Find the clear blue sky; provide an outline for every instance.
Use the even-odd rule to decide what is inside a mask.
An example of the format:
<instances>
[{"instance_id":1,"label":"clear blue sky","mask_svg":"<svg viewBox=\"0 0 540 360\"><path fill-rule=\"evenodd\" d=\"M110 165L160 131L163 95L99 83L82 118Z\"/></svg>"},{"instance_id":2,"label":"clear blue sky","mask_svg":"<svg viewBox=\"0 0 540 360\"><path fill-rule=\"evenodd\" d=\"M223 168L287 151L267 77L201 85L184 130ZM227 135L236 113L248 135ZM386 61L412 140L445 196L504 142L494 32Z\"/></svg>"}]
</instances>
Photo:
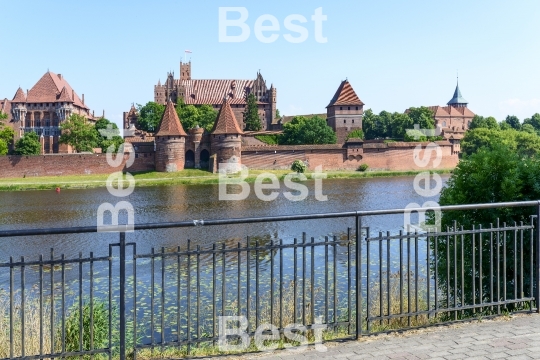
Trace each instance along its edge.
<instances>
[{"instance_id":1,"label":"clear blue sky","mask_svg":"<svg viewBox=\"0 0 540 360\"><path fill-rule=\"evenodd\" d=\"M323 112L341 80L348 78L359 96L374 111L402 111L411 106L444 105L452 97L458 69L462 93L476 114L495 116L499 121L508 114L515 114L522 119L540 111L540 1L383 1L239 1L235 0L175 1L19 1L0 1L0 41L2 48L0 79L0 98L12 99L18 86L28 90L49 69L64 76L79 94L85 93L86 103L99 114L105 108L107 118L120 123L122 112L128 110L132 102L143 103L153 100L153 86L172 69L178 75L179 62L187 48L192 51L193 78L254 78L259 68L268 84L273 83L278 89L278 107L283 115ZM236 7L247 8L251 37L240 43L220 43L218 36L218 7ZM259 42L253 33L255 20L262 14L271 14L279 20L281 28L279 40L269 44ZM283 28L284 18L292 14L301 14L307 18L308 40L298 44L289 43L282 36L290 31ZM328 43L316 42L311 16L319 6L328 18L323 24L323 33Z\"/></svg>"}]
</instances>

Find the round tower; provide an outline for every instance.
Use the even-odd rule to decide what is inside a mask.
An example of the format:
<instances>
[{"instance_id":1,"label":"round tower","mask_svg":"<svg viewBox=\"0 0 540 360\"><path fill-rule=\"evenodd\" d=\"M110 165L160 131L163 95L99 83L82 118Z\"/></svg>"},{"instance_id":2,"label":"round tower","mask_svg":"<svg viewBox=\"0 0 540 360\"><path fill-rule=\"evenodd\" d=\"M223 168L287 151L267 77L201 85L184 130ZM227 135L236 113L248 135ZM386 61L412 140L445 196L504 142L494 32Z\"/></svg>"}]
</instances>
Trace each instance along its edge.
<instances>
[{"instance_id":1,"label":"round tower","mask_svg":"<svg viewBox=\"0 0 540 360\"><path fill-rule=\"evenodd\" d=\"M187 136L181 124L172 102L169 100L161 120L158 130L155 135L156 148L155 157L155 161L156 171L161 172L176 172L184 169L185 161L185 141Z\"/></svg>"},{"instance_id":2,"label":"round tower","mask_svg":"<svg viewBox=\"0 0 540 360\"><path fill-rule=\"evenodd\" d=\"M200 146L202 139L204 131L204 129L199 127L198 124L197 126L189 130L189 137L190 147L191 145L193 150L194 156L195 168L199 169L201 168L200 159Z\"/></svg>"},{"instance_id":3,"label":"round tower","mask_svg":"<svg viewBox=\"0 0 540 360\"><path fill-rule=\"evenodd\" d=\"M237 122L233 111L226 97L225 97L211 133L211 143L212 153L216 158L217 170L223 170L227 172L236 172L240 170L241 160L241 146L243 133Z\"/></svg>"}]
</instances>

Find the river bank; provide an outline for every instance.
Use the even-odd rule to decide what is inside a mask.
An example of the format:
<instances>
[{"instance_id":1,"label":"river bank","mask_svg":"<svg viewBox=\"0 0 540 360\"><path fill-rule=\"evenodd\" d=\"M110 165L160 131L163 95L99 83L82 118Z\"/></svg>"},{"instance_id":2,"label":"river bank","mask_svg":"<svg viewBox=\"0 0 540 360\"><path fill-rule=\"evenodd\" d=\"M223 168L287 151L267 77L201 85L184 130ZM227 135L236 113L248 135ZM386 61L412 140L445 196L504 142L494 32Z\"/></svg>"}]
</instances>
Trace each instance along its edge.
<instances>
[{"instance_id":1,"label":"river bank","mask_svg":"<svg viewBox=\"0 0 540 360\"><path fill-rule=\"evenodd\" d=\"M107 179L109 175L100 174L98 175L56 176L38 177L14 178L6 178L0 179L0 191L46 190L53 190L57 188L64 189L80 189L105 187ZM173 173L151 172L133 173L136 187L143 186L191 185L212 184L219 184L219 175L211 173L207 171L194 169L187 169L180 172ZM424 171L332 171L324 172L327 176L326 179L356 179L381 177L413 176ZM281 181L287 174L291 173L291 170L250 170L248 177L244 180L249 183L253 183L259 174L266 173L270 173L276 175ZM443 170L431 171L440 174L450 174L452 169L441 169ZM307 171L305 174L308 179L311 179L313 173Z\"/></svg>"}]
</instances>

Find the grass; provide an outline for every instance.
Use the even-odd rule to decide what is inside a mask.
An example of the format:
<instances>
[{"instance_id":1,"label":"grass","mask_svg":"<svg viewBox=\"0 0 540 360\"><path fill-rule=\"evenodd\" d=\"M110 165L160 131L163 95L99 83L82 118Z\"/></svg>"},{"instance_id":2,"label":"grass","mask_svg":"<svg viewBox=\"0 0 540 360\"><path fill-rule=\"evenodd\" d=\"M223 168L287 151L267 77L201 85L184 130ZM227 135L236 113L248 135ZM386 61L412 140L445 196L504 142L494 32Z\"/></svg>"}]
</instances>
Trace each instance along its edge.
<instances>
[{"instance_id":1,"label":"grass","mask_svg":"<svg viewBox=\"0 0 540 360\"><path fill-rule=\"evenodd\" d=\"M100 175L81 175L38 177L12 178L4 178L0 179L0 191L41 190L53 190L57 187L63 189L75 189L96 188L105 187L109 174L102 174ZM219 174L214 174L207 171L194 169L188 169L175 173L147 172L133 173L136 187L143 186L190 185L219 184ZM326 171L327 179L355 179L381 177L412 176L424 171L423 170L413 171L373 171L359 172L352 170L347 171ZM270 173L275 175L282 181L287 174L293 172L290 170L250 170L248 176L245 181L249 183L253 183L258 175L265 173ZM443 174L448 174L452 170L437 170L436 173ZM312 173L306 172L305 174L308 179L312 179Z\"/></svg>"}]
</instances>

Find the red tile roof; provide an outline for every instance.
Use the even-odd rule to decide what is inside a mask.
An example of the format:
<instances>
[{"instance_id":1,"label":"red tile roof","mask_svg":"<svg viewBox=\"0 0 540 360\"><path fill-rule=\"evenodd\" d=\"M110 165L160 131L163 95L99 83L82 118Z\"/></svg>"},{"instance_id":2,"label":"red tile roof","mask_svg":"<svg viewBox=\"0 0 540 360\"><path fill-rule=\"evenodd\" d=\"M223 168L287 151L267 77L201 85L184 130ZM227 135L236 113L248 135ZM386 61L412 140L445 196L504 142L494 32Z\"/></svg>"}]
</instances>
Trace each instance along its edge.
<instances>
[{"instance_id":1,"label":"red tile roof","mask_svg":"<svg viewBox=\"0 0 540 360\"><path fill-rule=\"evenodd\" d=\"M428 108L434 112L434 117L474 117L474 113L466 107L441 106L429 106ZM407 109L406 113L409 110Z\"/></svg>"},{"instance_id":2,"label":"red tile roof","mask_svg":"<svg viewBox=\"0 0 540 360\"><path fill-rule=\"evenodd\" d=\"M74 105L82 108L89 109L86 105L84 105L78 96L73 90L67 81L59 74L58 75L49 71L32 87L28 93L27 102L30 103L52 103L57 101L60 94L64 87L73 101Z\"/></svg>"},{"instance_id":3,"label":"red tile roof","mask_svg":"<svg viewBox=\"0 0 540 360\"><path fill-rule=\"evenodd\" d=\"M167 104L159 126L159 128L155 135L156 136L187 136L181 124L173 103L170 100Z\"/></svg>"},{"instance_id":4,"label":"red tile roof","mask_svg":"<svg viewBox=\"0 0 540 360\"><path fill-rule=\"evenodd\" d=\"M26 95L25 95L23 90L19 87L12 101L14 103L25 103L26 101Z\"/></svg>"},{"instance_id":5,"label":"red tile roof","mask_svg":"<svg viewBox=\"0 0 540 360\"><path fill-rule=\"evenodd\" d=\"M212 79L214 80L175 80L176 83L185 87L185 104L199 105L204 104L221 104L224 96L228 97L231 104L246 104L245 98L247 93L247 89L253 87L255 80L236 80L232 79L220 80ZM259 102L259 104L267 104L267 102Z\"/></svg>"},{"instance_id":6,"label":"red tile roof","mask_svg":"<svg viewBox=\"0 0 540 360\"><path fill-rule=\"evenodd\" d=\"M73 102L73 101L70 96L68 91L67 91L66 87L63 87L61 92L59 96L58 97L57 102Z\"/></svg>"},{"instance_id":7,"label":"red tile roof","mask_svg":"<svg viewBox=\"0 0 540 360\"><path fill-rule=\"evenodd\" d=\"M219 112L213 128L211 132L213 134L243 134L242 130L239 127L234 114L227 98L222 100L222 105Z\"/></svg>"},{"instance_id":8,"label":"red tile roof","mask_svg":"<svg viewBox=\"0 0 540 360\"><path fill-rule=\"evenodd\" d=\"M345 105L360 106L364 104L359 98L350 84L347 79L341 83L334 96L327 107L331 106L340 105Z\"/></svg>"}]
</instances>

